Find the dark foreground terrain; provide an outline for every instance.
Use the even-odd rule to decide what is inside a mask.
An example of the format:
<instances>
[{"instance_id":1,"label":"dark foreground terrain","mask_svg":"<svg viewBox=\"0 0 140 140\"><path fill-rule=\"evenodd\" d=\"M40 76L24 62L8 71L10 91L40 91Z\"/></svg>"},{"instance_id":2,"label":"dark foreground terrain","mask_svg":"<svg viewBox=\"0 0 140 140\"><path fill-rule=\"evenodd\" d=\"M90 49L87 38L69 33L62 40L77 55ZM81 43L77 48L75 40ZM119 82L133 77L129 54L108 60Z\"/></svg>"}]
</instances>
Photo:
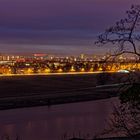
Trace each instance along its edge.
<instances>
[{"instance_id":1,"label":"dark foreground terrain","mask_svg":"<svg viewBox=\"0 0 140 140\"><path fill-rule=\"evenodd\" d=\"M104 87L98 85L101 85L119 83L124 83L128 76L128 74L116 73L105 73L103 74L96 74L64 75L46 75L31 76L10 76L0 77L0 109L6 109L22 107L34 106L47 105L59 104L63 103L74 102L91 100L102 99L112 97L117 95L118 88L119 87L115 85L115 87L110 86Z\"/></svg>"}]
</instances>

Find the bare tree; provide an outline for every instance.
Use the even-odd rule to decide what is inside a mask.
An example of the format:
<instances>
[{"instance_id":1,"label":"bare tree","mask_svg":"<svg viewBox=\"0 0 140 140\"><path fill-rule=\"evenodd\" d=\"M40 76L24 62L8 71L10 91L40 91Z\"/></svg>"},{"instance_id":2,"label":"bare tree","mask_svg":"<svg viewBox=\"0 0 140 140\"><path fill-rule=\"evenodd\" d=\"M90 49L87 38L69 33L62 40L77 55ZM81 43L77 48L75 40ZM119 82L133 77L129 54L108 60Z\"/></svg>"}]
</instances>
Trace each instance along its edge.
<instances>
[{"instance_id":1,"label":"bare tree","mask_svg":"<svg viewBox=\"0 0 140 140\"><path fill-rule=\"evenodd\" d=\"M140 57L140 47L137 42L140 41L140 9L140 5L132 5L130 10L126 12L127 16L126 18L122 19L119 21L113 26L109 28L102 34L98 36L98 41L95 43L99 44L103 44L102 45L110 43L114 45L117 45L118 49L117 50L112 56L117 56L125 53L134 54ZM129 46L129 50L128 47L125 46Z\"/></svg>"},{"instance_id":2,"label":"bare tree","mask_svg":"<svg viewBox=\"0 0 140 140\"><path fill-rule=\"evenodd\" d=\"M128 54L132 54L137 55L140 61L140 48L139 44L140 40L140 5L132 5L130 10L125 13L127 14L126 18L122 19L119 21L113 26L104 31L105 32L98 36L98 39L96 43L101 45L110 44L114 45L118 48L116 52L115 52L107 58L107 59L111 57L112 56L117 57L115 56L121 55L126 53ZM134 74L133 77L130 81L131 86L126 88L128 89L123 91L120 95L120 105L116 106L114 106L114 111L110 120L110 128L108 132L120 132L118 133L123 134L126 136L132 137L135 139L136 136L140 135L140 79L139 79L136 84L136 80L132 79L134 78ZM136 77L140 76L139 75L138 73Z\"/></svg>"},{"instance_id":3,"label":"bare tree","mask_svg":"<svg viewBox=\"0 0 140 140\"><path fill-rule=\"evenodd\" d=\"M119 132L119 133L129 137L132 137L134 139L140 136L140 95L140 87L139 89L140 84L135 84L132 86L122 93L121 92L120 98L121 104L117 106L114 106L114 111L110 120L110 127L113 133L114 132Z\"/></svg>"}]
</instances>

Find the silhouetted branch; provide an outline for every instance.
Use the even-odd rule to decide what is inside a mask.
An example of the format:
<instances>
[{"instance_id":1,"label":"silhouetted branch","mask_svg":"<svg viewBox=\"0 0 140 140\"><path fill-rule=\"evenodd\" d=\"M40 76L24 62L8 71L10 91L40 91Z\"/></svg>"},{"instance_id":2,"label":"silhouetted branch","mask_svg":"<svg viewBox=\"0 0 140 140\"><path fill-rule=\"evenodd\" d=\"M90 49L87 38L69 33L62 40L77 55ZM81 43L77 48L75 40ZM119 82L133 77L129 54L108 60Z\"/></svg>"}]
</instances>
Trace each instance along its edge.
<instances>
[{"instance_id":1,"label":"silhouetted branch","mask_svg":"<svg viewBox=\"0 0 140 140\"><path fill-rule=\"evenodd\" d=\"M140 58L140 52L138 51L138 47L136 41L140 41L140 36L138 31L140 26L140 5L132 5L132 6L130 10L126 12L127 16L125 19L121 19L120 21L116 22L117 23L113 26L107 29L105 32L98 36L98 40L94 43L97 44L102 44L100 45L109 44L107 43L116 44L118 48L119 47L120 50L121 51L116 54L117 56L124 53L129 53L138 55ZM128 43L132 44L131 45L132 51L126 50L125 49L125 45Z\"/></svg>"}]
</instances>

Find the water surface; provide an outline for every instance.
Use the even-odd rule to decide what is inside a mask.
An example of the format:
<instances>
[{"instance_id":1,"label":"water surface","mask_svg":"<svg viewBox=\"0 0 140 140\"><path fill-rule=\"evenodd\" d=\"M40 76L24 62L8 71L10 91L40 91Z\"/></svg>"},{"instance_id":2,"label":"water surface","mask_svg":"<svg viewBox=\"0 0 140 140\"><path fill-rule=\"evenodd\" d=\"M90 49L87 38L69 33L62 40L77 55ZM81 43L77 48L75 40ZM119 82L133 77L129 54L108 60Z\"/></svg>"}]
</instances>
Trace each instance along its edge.
<instances>
[{"instance_id":1,"label":"water surface","mask_svg":"<svg viewBox=\"0 0 140 140\"><path fill-rule=\"evenodd\" d=\"M10 138L10 140L15 140L16 136L19 136L19 139L26 140L61 140L65 137L69 138L74 136L79 137L77 136L84 137L92 137L97 134L101 132L106 128L108 123L107 122L112 111L112 104L116 103L117 99L116 98L112 98L112 99L101 100L95 101L76 103L67 104L59 105L48 107L47 106L41 107L26 108L0 111L0 135L2 139L7 134Z\"/></svg>"}]
</instances>

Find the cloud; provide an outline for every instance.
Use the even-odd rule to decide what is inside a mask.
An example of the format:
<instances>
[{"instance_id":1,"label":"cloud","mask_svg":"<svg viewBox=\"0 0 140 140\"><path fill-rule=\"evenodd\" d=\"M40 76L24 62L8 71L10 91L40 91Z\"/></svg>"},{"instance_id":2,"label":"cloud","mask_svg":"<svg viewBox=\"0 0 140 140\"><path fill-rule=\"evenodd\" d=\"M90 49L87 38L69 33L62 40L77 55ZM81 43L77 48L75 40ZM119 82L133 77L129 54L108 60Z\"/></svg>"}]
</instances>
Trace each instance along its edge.
<instances>
[{"instance_id":1,"label":"cloud","mask_svg":"<svg viewBox=\"0 0 140 140\"><path fill-rule=\"evenodd\" d=\"M131 3L138 3L140 0L0 0L0 20L1 18L0 27L0 51L8 52L10 47L12 48L12 51L20 51L26 52L35 50L38 51L45 50L45 46L47 51L54 52L69 52L66 50L71 50L71 52L75 52L77 53L83 51L88 52L87 47L91 51L92 46L94 46L94 41L95 37L107 27L111 25L115 22L121 18L125 16L125 11L130 8ZM94 47L96 52L98 48ZM48 50L47 46L50 46Z\"/></svg>"}]
</instances>

